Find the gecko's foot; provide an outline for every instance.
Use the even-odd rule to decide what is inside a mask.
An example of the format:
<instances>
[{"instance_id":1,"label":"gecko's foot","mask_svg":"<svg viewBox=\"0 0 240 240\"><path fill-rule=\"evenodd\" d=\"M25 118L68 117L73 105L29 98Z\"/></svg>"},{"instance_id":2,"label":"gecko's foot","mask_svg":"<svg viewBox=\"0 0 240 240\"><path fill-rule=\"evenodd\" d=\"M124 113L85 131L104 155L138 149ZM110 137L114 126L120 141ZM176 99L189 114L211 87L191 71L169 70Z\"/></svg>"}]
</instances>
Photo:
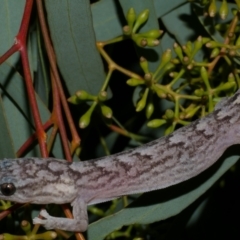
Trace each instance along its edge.
<instances>
[{"instance_id":1,"label":"gecko's foot","mask_svg":"<svg viewBox=\"0 0 240 240\"><path fill-rule=\"evenodd\" d=\"M47 223L47 218L50 216L45 209L40 211L40 215L45 218L46 218L46 219L42 219L38 217L33 218L33 224L38 224L45 225Z\"/></svg>"},{"instance_id":2,"label":"gecko's foot","mask_svg":"<svg viewBox=\"0 0 240 240\"><path fill-rule=\"evenodd\" d=\"M48 218L50 216L46 210L44 209L40 211L40 215L45 218Z\"/></svg>"},{"instance_id":3,"label":"gecko's foot","mask_svg":"<svg viewBox=\"0 0 240 240\"><path fill-rule=\"evenodd\" d=\"M34 218L33 219L33 224L39 224L43 225L46 224L47 220L39 218L40 217L36 217Z\"/></svg>"}]
</instances>

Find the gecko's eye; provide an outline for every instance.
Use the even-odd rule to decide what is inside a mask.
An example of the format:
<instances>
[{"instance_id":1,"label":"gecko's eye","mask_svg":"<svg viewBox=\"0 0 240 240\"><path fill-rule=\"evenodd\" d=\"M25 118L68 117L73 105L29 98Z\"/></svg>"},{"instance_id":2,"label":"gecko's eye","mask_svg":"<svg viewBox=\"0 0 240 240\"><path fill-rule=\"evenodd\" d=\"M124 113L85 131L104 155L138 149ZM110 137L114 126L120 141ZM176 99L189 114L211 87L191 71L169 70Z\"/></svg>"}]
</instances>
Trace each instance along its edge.
<instances>
[{"instance_id":1,"label":"gecko's eye","mask_svg":"<svg viewBox=\"0 0 240 240\"><path fill-rule=\"evenodd\" d=\"M1 193L6 196L9 196L14 194L16 190L16 189L13 183L5 183L1 185Z\"/></svg>"}]
</instances>

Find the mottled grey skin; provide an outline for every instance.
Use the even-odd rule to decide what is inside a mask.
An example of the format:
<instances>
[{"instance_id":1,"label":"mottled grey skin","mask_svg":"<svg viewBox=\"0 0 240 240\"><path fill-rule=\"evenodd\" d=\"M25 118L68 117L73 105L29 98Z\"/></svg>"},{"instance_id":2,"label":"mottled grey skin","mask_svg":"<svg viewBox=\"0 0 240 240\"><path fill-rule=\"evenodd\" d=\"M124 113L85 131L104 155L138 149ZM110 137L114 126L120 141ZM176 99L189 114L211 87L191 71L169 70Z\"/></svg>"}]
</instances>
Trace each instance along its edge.
<instances>
[{"instance_id":1,"label":"mottled grey skin","mask_svg":"<svg viewBox=\"0 0 240 240\"><path fill-rule=\"evenodd\" d=\"M0 199L15 201L22 203L29 202L39 204L55 203L59 204L71 202L73 208L74 219L57 218L49 216L45 210L40 213L46 219L35 218L33 223L39 223L44 225L48 229L57 228L72 231L86 231L88 223L86 205L103 202L124 195L135 193L145 192L157 189L161 189L184 181L197 175L206 169L218 160L218 159L228 147L234 144L240 143L240 90L233 97L226 99L219 103L213 112L204 118L195 121L191 124L176 131L168 136L156 140L137 148L99 159L76 163L69 163L65 161L52 158L45 159L35 158L6 159L0 162L0 186L4 183L13 183L16 188L16 192L10 196L5 196L0 192Z\"/></svg>"}]
</instances>

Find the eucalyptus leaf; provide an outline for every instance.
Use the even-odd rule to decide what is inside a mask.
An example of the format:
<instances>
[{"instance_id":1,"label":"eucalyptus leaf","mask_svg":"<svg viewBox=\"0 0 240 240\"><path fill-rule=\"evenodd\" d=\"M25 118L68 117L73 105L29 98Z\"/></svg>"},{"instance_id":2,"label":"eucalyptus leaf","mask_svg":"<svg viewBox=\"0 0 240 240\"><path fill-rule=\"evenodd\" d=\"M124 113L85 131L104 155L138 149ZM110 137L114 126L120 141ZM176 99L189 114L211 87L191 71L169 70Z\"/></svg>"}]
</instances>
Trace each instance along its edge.
<instances>
[{"instance_id":1,"label":"eucalyptus leaf","mask_svg":"<svg viewBox=\"0 0 240 240\"><path fill-rule=\"evenodd\" d=\"M10 65L3 63L0 69L0 82L3 99L4 112L7 126L5 131L9 130L9 136L11 143L6 138L6 143L10 143L9 148L13 147L14 152L16 152L34 132L34 127L32 116L27 97L27 93L25 88L25 84L21 76L18 72L14 71ZM38 96L36 96L38 107L41 117L43 123L47 121L50 117L50 112ZM53 149L53 154L58 158L64 158L64 154L62 148L61 142L58 134ZM41 156L38 145L37 145L28 151L26 156L35 156L33 157ZM11 72L10 76L6 73ZM7 75L9 78L5 79ZM5 155L6 158L9 154Z\"/></svg>"},{"instance_id":2,"label":"eucalyptus leaf","mask_svg":"<svg viewBox=\"0 0 240 240\"><path fill-rule=\"evenodd\" d=\"M6 157L10 158L14 158L15 157L15 153L13 145L13 143L9 127L8 122L7 124L6 113L2 102L2 98L0 96L0 129L1 133L0 142L0 159L6 158Z\"/></svg>"},{"instance_id":3,"label":"eucalyptus leaf","mask_svg":"<svg viewBox=\"0 0 240 240\"><path fill-rule=\"evenodd\" d=\"M96 48L94 30L93 30L91 13L89 1L75 0L60 0L56 1L50 0L46 0L45 2L50 30L51 36L56 54L58 65L65 81L65 83L71 95L75 93L78 90L84 90L92 94L97 94L101 88L105 78L105 75L101 58Z\"/></svg>"}]
</instances>

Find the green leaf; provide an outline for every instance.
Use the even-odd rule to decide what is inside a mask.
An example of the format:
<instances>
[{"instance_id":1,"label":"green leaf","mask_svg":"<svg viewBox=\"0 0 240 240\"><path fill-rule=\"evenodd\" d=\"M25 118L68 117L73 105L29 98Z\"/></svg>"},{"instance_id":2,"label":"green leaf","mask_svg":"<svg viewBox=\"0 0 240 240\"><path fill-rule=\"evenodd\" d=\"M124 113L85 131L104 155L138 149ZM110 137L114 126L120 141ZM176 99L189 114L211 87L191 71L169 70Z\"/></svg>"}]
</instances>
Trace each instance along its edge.
<instances>
[{"instance_id":1,"label":"green leaf","mask_svg":"<svg viewBox=\"0 0 240 240\"><path fill-rule=\"evenodd\" d=\"M56 2L55 1L47 0L45 2L50 30L59 68L63 76L66 85L71 95L78 90L82 89L94 95L98 93L104 81L105 76L101 59L95 44L95 37L93 27L89 1L75 0L60 0Z\"/></svg>"},{"instance_id":2,"label":"green leaf","mask_svg":"<svg viewBox=\"0 0 240 240\"><path fill-rule=\"evenodd\" d=\"M113 215L111 215L91 224L88 229L88 240L99 239L104 239L104 237L113 231L119 229L123 226L133 224L147 224L169 218L179 213L193 202L210 188L230 167L236 163L239 158L238 146L232 147L222 156L220 160L207 170L196 177L174 186L164 189L144 194L126 208Z\"/></svg>"},{"instance_id":3,"label":"green leaf","mask_svg":"<svg viewBox=\"0 0 240 240\"><path fill-rule=\"evenodd\" d=\"M2 91L4 111L2 114L5 114L6 124L0 125L6 130L1 130L6 139L3 143L7 145L0 145L1 146L11 149L11 146L13 146L13 152L17 152L17 151L34 132L33 121L31 112L27 98L27 93L25 88L25 84L22 78L18 72L13 72L11 66L3 62L0 69L0 84ZM38 96L36 95L37 102L42 121L43 123L48 120L50 116L50 112ZM53 153L55 157L64 159L64 155L61 142L58 134L54 144ZM33 147L28 151L26 156L41 156L38 145L33 145ZM2 156L8 157L10 154L6 152L7 149ZM7 73L12 71L9 77ZM1 122L1 111L0 113L0 124ZM8 132L9 136L6 135Z\"/></svg>"},{"instance_id":4,"label":"green leaf","mask_svg":"<svg viewBox=\"0 0 240 240\"><path fill-rule=\"evenodd\" d=\"M3 62L0 69L0 83L2 87L3 93L3 104L5 109L6 117L13 142L15 152L17 151L33 132L33 128L31 112L29 108L29 103L26 98L27 94L25 87L24 82L20 74L13 70L11 66ZM43 121L46 121L50 115L48 111L45 106L41 103L39 97L38 99L39 107L41 115ZM31 155L40 156L36 150ZM11 72L11 76L8 76L7 72Z\"/></svg>"},{"instance_id":5,"label":"green leaf","mask_svg":"<svg viewBox=\"0 0 240 240\"><path fill-rule=\"evenodd\" d=\"M7 158L12 158L16 157L13 145L12 143L13 143L11 136L9 127L7 121L6 117L6 113L2 102L2 98L0 96L0 129L1 133L0 142L0 159Z\"/></svg>"}]
</instances>

